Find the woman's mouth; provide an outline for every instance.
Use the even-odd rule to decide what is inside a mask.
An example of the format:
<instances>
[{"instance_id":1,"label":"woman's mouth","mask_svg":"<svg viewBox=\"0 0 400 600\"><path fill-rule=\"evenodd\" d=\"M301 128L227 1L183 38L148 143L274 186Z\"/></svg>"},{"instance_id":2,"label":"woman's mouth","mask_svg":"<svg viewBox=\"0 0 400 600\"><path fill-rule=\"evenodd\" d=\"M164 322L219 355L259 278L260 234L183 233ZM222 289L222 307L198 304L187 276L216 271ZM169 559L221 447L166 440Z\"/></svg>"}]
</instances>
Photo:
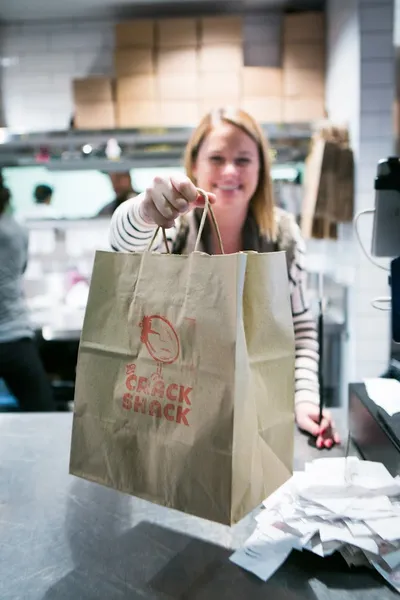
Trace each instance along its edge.
<instances>
[{"instance_id":1,"label":"woman's mouth","mask_svg":"<svg viewBox=\"0 0 400 600\"><path fill-rule=\"evenodd\" d=\"M242 187L239 185L214 185L215 188L225 192L230 192L239 190Z\"/></svg>"}]
</instances>

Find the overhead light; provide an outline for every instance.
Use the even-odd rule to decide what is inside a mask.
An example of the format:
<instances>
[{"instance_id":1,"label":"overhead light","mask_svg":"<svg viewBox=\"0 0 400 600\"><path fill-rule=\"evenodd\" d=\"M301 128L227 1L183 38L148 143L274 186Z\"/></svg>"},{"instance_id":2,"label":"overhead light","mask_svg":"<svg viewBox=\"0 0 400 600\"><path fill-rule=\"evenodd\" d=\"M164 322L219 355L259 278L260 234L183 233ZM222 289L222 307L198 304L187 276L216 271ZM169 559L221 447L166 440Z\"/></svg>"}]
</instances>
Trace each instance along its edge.
<instances>
[{"instance_id":1,"label":"overhead light","mask_svg":"<svg viewBox=\"0 0 400 600\"><path fill-rule=\"evenodd\" d=\"M89 144L85 144L82 148L82 152L87 155L89 155L92 151L93 149L91 145Z\"/></svg>"}]
</instances>

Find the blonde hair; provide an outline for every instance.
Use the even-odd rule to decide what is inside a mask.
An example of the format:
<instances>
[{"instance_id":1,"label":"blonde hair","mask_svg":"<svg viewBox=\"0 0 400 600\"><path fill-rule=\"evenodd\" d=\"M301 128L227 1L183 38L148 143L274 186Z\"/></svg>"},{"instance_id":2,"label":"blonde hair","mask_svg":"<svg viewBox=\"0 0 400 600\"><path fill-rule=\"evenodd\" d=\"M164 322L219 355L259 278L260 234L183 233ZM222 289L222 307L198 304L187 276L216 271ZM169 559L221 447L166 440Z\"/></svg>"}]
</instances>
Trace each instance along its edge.
<instances>
[{"instance_id":1,"label":"blonde hair","mask_svg":"<svg viewBox=\"0 0 400 600\"><path fill-rule=\"evenodd\" d=\"M261 128L251 115L240 109L222 108L206 114L192 134L185 151L184 165L189 178L196 184L193 167L196 160L202 143L207 135L217 126L222 123L229 123L239 128L245 133L256 143L259 154L260 168L257 188L250 202L260 233L275 241L274 199L270 165L269 148L267 140Z\"/></svg>"}]
</instances>

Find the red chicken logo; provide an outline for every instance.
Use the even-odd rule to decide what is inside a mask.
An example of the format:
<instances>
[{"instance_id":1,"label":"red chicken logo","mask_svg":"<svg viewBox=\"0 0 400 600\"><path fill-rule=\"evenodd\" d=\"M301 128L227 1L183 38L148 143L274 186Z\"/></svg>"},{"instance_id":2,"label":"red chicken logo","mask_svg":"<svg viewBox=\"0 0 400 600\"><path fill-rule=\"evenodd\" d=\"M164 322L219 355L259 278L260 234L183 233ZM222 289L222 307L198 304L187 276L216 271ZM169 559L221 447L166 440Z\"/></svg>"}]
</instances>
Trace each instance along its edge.
<instances>
[{"instance_id":1,"label":"red chicken logo","mask_svg":"<svg viewBox=\"0 0 400 600\"><path fill-rule=\"evenodd\" d=\"M144 343L151 357L157 362L165 364L171 364L176 361L179 355L180 346L178 337L171 323L165 317L155 315L144 316L139 326L142 328L141 337L141 342Z\"/></svg>"}]
</instances>

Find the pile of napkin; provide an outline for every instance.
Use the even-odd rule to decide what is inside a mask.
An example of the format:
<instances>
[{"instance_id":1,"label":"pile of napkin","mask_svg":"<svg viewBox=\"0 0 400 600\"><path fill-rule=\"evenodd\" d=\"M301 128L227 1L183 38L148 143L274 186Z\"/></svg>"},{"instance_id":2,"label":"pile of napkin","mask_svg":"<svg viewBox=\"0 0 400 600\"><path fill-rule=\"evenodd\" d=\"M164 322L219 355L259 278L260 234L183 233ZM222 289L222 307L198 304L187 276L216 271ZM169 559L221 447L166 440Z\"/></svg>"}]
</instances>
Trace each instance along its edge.
<instances>
[{"instance_id":1,"label":"pile of napkin","mask_svg":"<svg viewBox=\"0 0 400 600\"><path fill-rule=\"evenodd\" d=\"M306 464L304 471L297 473L263 503L263 509L256 517L256 529L242 548L238 549L230 558L236 564L267 581L284 562L293 550L310 551L324 558L339 551L349 566L372 566L400 593L400 477L393 478L382 463L359 460L355 457L318 459Z\"/></svg>"}]
</instances>

